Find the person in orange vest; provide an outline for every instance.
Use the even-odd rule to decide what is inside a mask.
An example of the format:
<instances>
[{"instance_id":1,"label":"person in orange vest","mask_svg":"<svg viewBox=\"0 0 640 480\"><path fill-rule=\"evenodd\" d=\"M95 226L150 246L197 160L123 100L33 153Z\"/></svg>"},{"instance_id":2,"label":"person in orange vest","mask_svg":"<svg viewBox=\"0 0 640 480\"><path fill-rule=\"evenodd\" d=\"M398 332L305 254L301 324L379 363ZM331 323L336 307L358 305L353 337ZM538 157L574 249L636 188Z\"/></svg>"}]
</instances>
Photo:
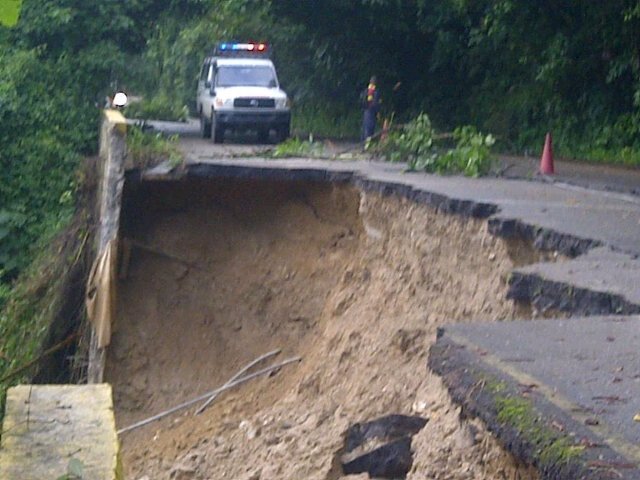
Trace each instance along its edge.
<instances>
[{"instance_id":1,"label":"person in orange vest","mask_svg":"<svg viewBox=\"0 0 640 480\"><path fill-rule=\"evenodd\" d=\"M363 125L362 140L365 141L371 137L372 137L375 131L377 114L380 108L380 95L376 83L376 77L372 76L366 89L361 94L362 107L364 111L363 120Z\"/></svg>"}]
</instances>

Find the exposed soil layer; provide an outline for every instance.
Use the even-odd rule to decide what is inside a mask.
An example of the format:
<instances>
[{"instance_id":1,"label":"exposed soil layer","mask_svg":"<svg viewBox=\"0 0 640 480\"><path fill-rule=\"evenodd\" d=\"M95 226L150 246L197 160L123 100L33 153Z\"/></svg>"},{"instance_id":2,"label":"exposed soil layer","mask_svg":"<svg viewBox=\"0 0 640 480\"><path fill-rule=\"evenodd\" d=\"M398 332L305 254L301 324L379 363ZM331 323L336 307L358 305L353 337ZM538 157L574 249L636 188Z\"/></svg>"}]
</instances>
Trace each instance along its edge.
<instances>
[{"instance_id":1,"label":"exposed soil layer","mask_svg":"<svg viewBox=\"0 0 640 480\"><path fill-rule=\"evenodd\" d=\"M223 396L199 417L190 410L122 436L127 479L341 479L338 464L348 426L393 413L423 416L430 421L413 439L414 463L408 479L536 479L535 471L517 462L498 445L479 421L463 419L439 378L426 369L427 350L434 341L438 325L475 320L505 320L527 315L506 299L507 277L514 266L530 262L531 251L489 235L485 221L436 214L428 208L395 198L363 193L344 185L219 180L127 185L122 235L134 241L126 278L119 283L118 320L107 364L106 380L113 384L119 428L219 386L252 359L274 348L282 348L281 358L299 354L304 360Z\"/></svg>"}]
</instances>

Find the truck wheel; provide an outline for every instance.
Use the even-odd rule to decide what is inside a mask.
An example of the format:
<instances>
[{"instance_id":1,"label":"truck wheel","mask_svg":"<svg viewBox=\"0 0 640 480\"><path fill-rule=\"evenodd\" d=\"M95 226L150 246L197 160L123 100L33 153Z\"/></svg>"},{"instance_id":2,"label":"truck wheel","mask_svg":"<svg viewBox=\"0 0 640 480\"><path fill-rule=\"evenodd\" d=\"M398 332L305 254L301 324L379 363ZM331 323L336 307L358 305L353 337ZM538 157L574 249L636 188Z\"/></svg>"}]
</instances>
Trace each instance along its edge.
<instances>
[{"instance_id":1,"label":"truck wheel","mask_svg":"<svg viewBox=\"0 0 640 480\"><path fill-rule=\"evenodd\" d=\"M205 116L201 113L200 116L200 134L202 138L210 138L211 136L211 124Z\"/></svg>"},{"instance_id":2,"label":"truck wheel","mask_svg":"<svg viewBox=\"0 0 640 480\"><path fill-rule=\"evenodd\" d=\"M223 142L224 128L218 125L217 124L214 113L212 113L211 121L210 126L211 124L211 137L214 143L218 144Z\"/></svg>"},{"instance_id":3,"label":"truck wheel","mask_svg":"<svg viewBox=\"0 0 640 480\"><path fill-rule=\"evenodd\" d=\"M286 140L290 137L290 125L283 125L285 126L281 126L278 130L278 142L282 142Z\"/></svg>"},{"instance_id":4,"label":"truck wheel","mask_svg":"<svg viewBox=\"0 0 640 480\"><path fill-rule=\"evenodd\" d=\"M265 128L258 130L258 139L259 143L265 144L268 143L269 137L269 129L263 129Z\"/></svg>"}]
</instances>

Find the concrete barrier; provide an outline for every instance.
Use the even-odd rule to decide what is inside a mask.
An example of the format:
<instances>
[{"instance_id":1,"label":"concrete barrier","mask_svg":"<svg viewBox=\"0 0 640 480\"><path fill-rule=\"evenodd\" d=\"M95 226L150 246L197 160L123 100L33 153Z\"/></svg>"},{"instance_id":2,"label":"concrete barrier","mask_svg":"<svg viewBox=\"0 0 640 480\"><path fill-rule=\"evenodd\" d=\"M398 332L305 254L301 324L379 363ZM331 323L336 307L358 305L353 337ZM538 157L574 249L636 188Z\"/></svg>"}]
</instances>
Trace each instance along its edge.
<instances>
[{"instance_id":1,"label":"concrete barrier","mask_svg":"<svg viewBox=\"0 0 640 480\"><path fill-rule=\"evenodd\" d=\"M89 385L21 385L8 390L0 453L0 479L5 480L54 480L74 473L84 479L99 480L122 480L122 470L119 457L119 447L115 426L111 388L108 384Z\"/></svg>"},{"instance_id":2,"label":"concrete barrier","mask_svg":"<svg viewBox=\"0 0 640 480\"><path fill-rule=\"evenodd\" d=\"M121 205L124 180L126 153L126 139L127 123L123 115L118 110L105 110L100 136L100 147L98 169L97 215L99 224L96 234L96 246L97 258L101 257L110 241L118 238ZM106 347L99 345L94 325L92 329L87 377L89 383L101 383L103 378L106 354Z\"/></svg>"}]
</instances>

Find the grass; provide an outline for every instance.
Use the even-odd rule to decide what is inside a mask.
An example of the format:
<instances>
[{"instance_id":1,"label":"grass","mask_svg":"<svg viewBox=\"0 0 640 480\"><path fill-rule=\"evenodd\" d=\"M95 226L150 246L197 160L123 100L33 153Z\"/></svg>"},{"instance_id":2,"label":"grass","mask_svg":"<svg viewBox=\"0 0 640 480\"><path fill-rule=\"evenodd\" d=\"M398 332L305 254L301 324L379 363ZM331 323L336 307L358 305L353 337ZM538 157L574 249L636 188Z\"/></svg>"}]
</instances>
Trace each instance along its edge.
<instances>
[{"instance_id":1,"label":"grass","mask_svg":"<svg viewBox=\"0 0 640 480\"><path fill-rule=\"evenodd\" d=\"M638 138L639 127L631 127L623 128L619 126L595 125L587 123L580 125L579 131L571 130L567 126L557 125L555 129L550 128L553 135L554 151L558 157L594 163L631 166L640 166L640 142ZM520 131L520 137L512 145L504 145L504 150L517 154L525 150L538 156L542 151L546 132L538 129Z\"/></svg>"},{"instance_id":2,"label":"grass","mask_svg":"<svg viewBox=\"0 0 640 480\"><path fill-rule=\"evenodd\" d=\"M138 126L134 126L128 129L127 140L128 154L134 165L139 168L146 168L160 163L167 160L172 168L181 164L183 160L183 156L178 147L178 138L176 135L167 137L160 133L156 133L146 132L143 127Z\"/></svg>"},{"instance_id":3,"label":"grass","mask_svg":"<svg viewBox=\"0 0 640 480\"><path fill-rule=\"evenodd\" d=\"M182 121L186 121L189 114L189 109L184 105L177 105L174 100L165 95L159 95L148 99L143 99L139 101L128 104L124 110L124 115L130 118L149 120Z\"/></svg>"},{"instance_id":4,"label":"grass","mask_svg":"<svg viewBox=\"0 0 640 480\"><path fill-rule=\"evenodd\" d=\"M625 147L621 149L591 148L569 148L561 146L555 150L559 156L564 158L568 158L585 161L593 163L620 165L635 167L640 166L640 150L629 147Z\"/></svg>"},{"instance_id":5,"label":"grass","mask_svg":"<svg viewBox=\"0 0 640 480\"><path fill-rule=\"evenodd\" d=\"M494 395L498 421L513 428L528 442L536 447L536 455L541 463L547 465L564 465L581 456L584 446L574 445L571 439L547 426L535 409L530 401L520 397L506 395L507 388L503 382L487 382L487 388Z\"/></svg>"},{"instance_id":6,"label":"grass","mask_svg":"<svg viewBox=\"0 0 640 480\"><path fill-rule=\"evenodd\" d=\"M56 317L80 315L80 312L63 312L69 291L70 272L78 268L84 268L85 253L90 249L90 235L87 228L88 220L85 212L80 212L54 236L42 242L40 253L25 272L21 275L6 296L6 303L0 313L0 380L0 420L4 414L5 395L8 388L19 383L30 382L36 372L40 363L37 359L42 352Z\"/></svg>"},{"instance_id":7,"label":"grass","mask_svg":"<svg viewBox=\"0 0 640 480\"><path fill-rule=\"evenodd\" d=\"M325 137L337 139L355 139L359 138L362 119L362 114L360 108L346 109L338 109L309 104L307 105L301 104L299 105L294 105L292 113L292 130L298 134L304 137L311 135L318 137Z\"/></svg>"},{"instance_id":8,"label":"grass","mask_svg":"<svg viewBox=\"0 0 640 480\"><path fill-rule=\"evenodd\" d=\"M322 151L322 145L312 141L304 141L294 137L295 138L290 138L276 146L271 153L272 157L277 158L300 157L300 156L309 157L319 155Z\"/></svg>"}]
</instances>

